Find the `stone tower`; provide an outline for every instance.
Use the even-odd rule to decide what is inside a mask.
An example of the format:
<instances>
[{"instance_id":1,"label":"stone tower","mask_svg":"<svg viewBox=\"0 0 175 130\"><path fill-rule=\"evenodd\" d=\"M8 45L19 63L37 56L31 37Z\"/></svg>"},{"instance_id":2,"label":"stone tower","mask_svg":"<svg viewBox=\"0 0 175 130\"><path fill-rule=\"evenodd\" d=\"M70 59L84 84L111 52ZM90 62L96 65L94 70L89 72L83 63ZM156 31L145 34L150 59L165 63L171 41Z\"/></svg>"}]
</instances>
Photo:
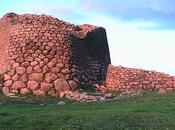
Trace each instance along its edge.
<instances>
[{"instance_id":1,"label":"stone tower","mask_svg":"<svg viewBox=\"0 0 175 130\"><path fill-rule=\"evenodd\" d=\"M87 86L104 82L105 80L108 64L110 64L110 57L107 39L106 32L104 28L86 24L82 25L77 25L71 24L50 16L44 15L34 15L28 14L20 15L13 13L8 13L0 19L0 70L4 75L3 91L4 93L13 92L19 92L23 94L27 94L30 92L34 94L49 95L55 95L61 91L72 90L72 91L78 87Z\"/></svg>"}]
</instances>

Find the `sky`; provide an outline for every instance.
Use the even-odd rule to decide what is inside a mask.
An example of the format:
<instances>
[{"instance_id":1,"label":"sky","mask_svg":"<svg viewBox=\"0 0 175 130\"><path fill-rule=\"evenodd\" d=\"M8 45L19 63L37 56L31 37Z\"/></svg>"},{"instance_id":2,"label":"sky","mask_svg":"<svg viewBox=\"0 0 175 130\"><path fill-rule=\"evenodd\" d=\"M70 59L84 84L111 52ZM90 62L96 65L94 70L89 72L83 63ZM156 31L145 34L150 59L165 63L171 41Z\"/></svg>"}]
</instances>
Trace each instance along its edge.
<instances>
[{"instance_id":1,"label":"sky","mask_svg":"<svg viewBox=\"0 0 175 130\"><path fill-rule=\"evenodd\" d=\"M42 14L46 14L51 15L58 18L75 24L82 24L86 23L104 27L106 29L107 33L108 40L112 64L117 66L118 65L135 68L142 68L148 70L154 70L171 74L175 76L175 23L175 0L0 0L0 17L9 12L13 12L21 14L27 13Z\"/></svg>"}]
</instances>

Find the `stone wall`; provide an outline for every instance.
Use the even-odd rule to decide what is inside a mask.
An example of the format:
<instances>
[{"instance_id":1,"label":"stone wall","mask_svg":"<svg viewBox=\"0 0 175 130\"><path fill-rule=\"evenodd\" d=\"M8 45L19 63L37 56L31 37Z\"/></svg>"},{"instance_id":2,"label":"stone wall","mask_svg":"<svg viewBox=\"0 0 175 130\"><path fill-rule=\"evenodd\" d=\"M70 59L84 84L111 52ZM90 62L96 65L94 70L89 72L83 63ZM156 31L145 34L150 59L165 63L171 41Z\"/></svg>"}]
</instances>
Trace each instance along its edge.
<instances>
[{"instance_id":1,"label":"stone wall","mask_svg":"<svg viewBox=\"0 0 175 130\"><path fill-rule=\"evenodd\" d=\"M78 86L85 85L85 86L94 84L104 82L106 75L107 67L110 62L110 58L108 45L106 36L106 32L104 28L85 24L80 26L72 24L65 22L53 17L45 15L35 15L27 14L21 15L10 13L4 16L0 21L0 46L4 48L0 48L0 56L3 57L0 62L0 69L4 68L3 69L4 79L3 87L1 88L4 94L13 93L20 93L24 95L30 93L37 95L50 95L55 96L59 95L61 91L71 91L75 90Z\"/></svg>"},{"instance_id":2,"label":"stone wall","mask_svg":"<svg viewBox=\"0 0 175 130\"><path fill-rule=\"evenodd\" d=\"M0 22L0 73L4 73L6 71L6 67L9 65L9 60L7 56L8 54L7 50L9 45L9 37L10 27L10 23L9 25L7 19L1 19Z\"/></svg>"},{"instance_id":3,"label":"stone wall","mask_svg":"<svg viewBox=\"0 0 175 130\"><path fill-rule=\"evenodd\" d=\"M140 69L128 68L120 66L117 66L109 65L106 79L105 86L107 90L110 90L120 92L126 94L132 93L152 91L156 91L162 93L168 92L175 91L175 77L167 74L154 71L149 71Z\"/></svg>"}]
</instances>

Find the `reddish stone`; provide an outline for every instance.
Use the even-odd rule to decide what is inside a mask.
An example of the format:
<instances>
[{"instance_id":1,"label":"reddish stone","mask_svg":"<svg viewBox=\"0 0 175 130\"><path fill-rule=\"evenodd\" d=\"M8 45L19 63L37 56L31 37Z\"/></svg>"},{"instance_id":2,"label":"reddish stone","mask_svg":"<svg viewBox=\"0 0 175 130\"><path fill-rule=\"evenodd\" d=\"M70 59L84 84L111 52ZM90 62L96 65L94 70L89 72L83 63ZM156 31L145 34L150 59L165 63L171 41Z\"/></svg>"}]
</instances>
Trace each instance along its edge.
<instances>
[{"instance_id":1,"label":"reddish stone","mask_svg":"<svg viewBox=\"0 0 175 130\"><path fill-rule=\"evenodd\" d=\"M40 54L43 53L39 50L36 50L35 53L36 54Z\"/></svg>"},{"instance_id":2,"label":"reddish stone","mask_svg":"<svg viewBox=\"0 0 175 130\"><path fill-rule=\"evenodd\" d=\"M45 81L47 81L49 83L55 80L56 78L57 80L57 75L53 73L47 73L45 76Z\"/></svg>"},{"instance_id":3,"label":"reddish stone","mask_svg":"<svg viewBox=\"0 0 175 130\"><path fill-rule=\"evenodd\" d=\"M39 63L36 61L34 61L30 63L31 66L35 66Z\"/></svg>"},{"instance_id":4,"label":"reddish stone","mask_svg":"<svg viewBox=\"0 0 175 130\"><path fill-rule=\"evenodd\" d=\"M64 80L65 76L65 75L61 73L59 73L57 74L58 78L63 78Z\"/></svg>"},{"instance_id":5,"label":"reddish stone","mask_svg":"<svg viewBox=\"0 0 175 130\"><path fill-rule=\"evenodd\" d=\"M37 96L45 96L45 92L41 90L35 90L37 91L33 91L33 94Z\"/></svg>"},{"instance_id":6,"label":"reddish stone","mask_svg":"<svg viewBox=\"0 0 175 130\"><path fill-rule=\"evenodd\" d=\"M29 67L27 67L26 73L29 74L33 73L33 69L30 65Z\"/></svg>"},{"instance_id":7,"label":"reddish stone","mask_svg":"<svg viewBox=\"0 0 175 130\"><path fill-rule=\"evenodd\" d=\"M17 90L11 90L12 93L17 94L20 92Z\"/></svg>"},{"instance_id":8,"label":"reddish stone","mask_svg":"<svg viewBox=\"0 0 175 130\"><path fill-rule=\"evenodd\" d=\"M57 63L57 58L52 58L51 61L52 62L53 62L55 66Z\"/></svg>"},{"instance_id":9,"label":"reddish stone","mask_svg":"<svg viewBox=\"0 0 175 130\"><path fill-rule=\"evenodd\" d=\"M36 65L33 69L35 70L33 71L40 73L42 70L40 66L38 65Z\"/></svg>"},{"instance_id":10,"label":"reddish stone","mask_svg":"<svg viewBox=\"0 0 175 130\"><path fill-rule=\"evenodd\" d=\"M64 68L64 64L62 63L60 63L56 65L57 67L61 69Z\"/></svg>"},{"instance_id":11,"label":"reddish stone","mask_svg":"<svg viewBox=\"0 0 175 130\"><path fill-rule=\"evenodd\" d=\"M12 85L11 88L17 90L23 88L27 87L26 86L23 82L19 81L15 81Z\"/></svg>"},{"instance_id":12,"label":"reddish stone","mask_svg":"<svg viewBox=\"0 0 175 130\"><path fill-rule=\"evenodd\" d=\"M19 75L17 74L15 74L12 78L13 81L15 81L19 80Z\"/></svg>"},{"instance_id":13,"label":"reddish stone","mask_svg":"<svg viewBox=\"0 0 175 130\"><path fill-rule=\"evenodd\" d=\"M68 83L65 79L58 79L54 81L55 90L59 91L63 91L70 90L70 87Z\"/></svg>"},{"instance_id":14,"label":"reddish stone","mask_svg":"<svg viewBox=\"0 0 175 130\"><path fill-rule=\"evenodd\" d=\"M47 64L49 61L49 59L47 58L44 59L45 64Z\"/></svg>"},{"instance_id":15,"label":"reddish stone","mask_svg":"<svg viewBox=\"0 0 175 130\"><path fill-rule=\"evenodd\" d=\"M29 94L30 92L31 91L27 88L21 88L20 90L20 94L25 95Z\"/></svg>"},{"instance_id":16,"label":"reddish stone","mask_svg":"<svg viewBox=\"0 0 175 130\"><path fill-rule=\"evenodd\" d=\"M4 74L4 81L12 79L11 78L11 76L7 74Z\"/></svg>"},{"instance_id":17,"label":"reddish stone","mask_svg":"<svg viewBox=\"0 0 175 130\"><path fill-rule=\"evenodd\" d=\"M33 61L33 57L29 57L28 55L28 57L24 59L27 61L32 62Z\"/></svg>"},{"instance_id":18,"label":"reddish stone","mask_svg":"<svg viewBox=\"0 0 175 130\"><path fill-rule=\"evenodd\" d=\"M27 86L30 90L34 91L38 89L39 87L39 83L38 83L35 81L28 81Z\"/></svg>"},{"instance_id":19,"label":"reddish stone","mask_svg":"<svg viewBox=\"0 0 175 130\"><path fill-rule=\"evenodd\" d=\"M54 67L54 63L52 62L50 62L47 64L49 68L53 68Z\"/></svg>"},{"instance_id":20,"label":"reddish stone","mask_svg":"<svg viewBox=\"0 0 175 130\"><path fill-rule=\"evenodd\" d=\"M13 62L12 68L16 68L20 66L20 64L15 62L14 64Z\"/></svg>"},{"instance_id":21,"label":"reddish stone","mask_svg":"<svg viewBox=\"0 0 175 130\"><path fill-rule=\"evenodd\" d=\"M17 67L16 69L16 73L18 74L22 74L21 75L25 73L26 69L23 67Z\"/></svg>"},{"instance_id":22,"label":"reddish stone","mask_svg":"<svg viewBox=\"0 0 175 130\"><path fill-rule=\"evenodd\" d=\"M66 80L70 80L71 76L70 74L67 74L65 78Z\"/></svg>"},{"instance_id":23,"label":"reddish stone","mask_svg":"<svg viewBox=\"0 0 175 130\"><path fill-rule=\"evenodd\" d=\"M24 58L18 58L17 57L16 62L20 63L24 62Z\"/></svg>"},{"instance_id":24,"label":"reddish stone","mask_svg":"<svg viewBox=\"0 0 175 130\"><path fill-rule=\"evenodd\" d=\"M75 90L77 87L77 83L72 80L68 81L68 82L71 88L71 90Z\"/></svg>"},{"instance_id":25,"label":"reddish stone","mask_svg":"<svg viewBox=\"0 0 175 130\"><path fill-rule=\"evenodd\" d=\"M3 94L6 94L10 92L9 87L3 87L2 90Z\"/></svg>"},{"instance_id":26,"label":"reddish stone","mask_svg":"<svg viewBox=\"0 0 175 130\"><path fill-rule=\"evenodd\" d=\"M45 83L41 83L40 89L46 92L50 90L52 87L53 89L53 84Z\"/></svg>"},{"instance_id":27,"label":"reddish stone","mask_svg":"<svg viewBox=\"0 0 175 130\"><path fill-rule=\"evenodd\" d=\"M48 42L48 46L53 47L54 45L54 43L52 42Z\"/></svg>"},{"instance_id":28,"label":"reddish stone","mask_svg":"<svg viewBox=\"0 0 175 130\"><path fill-rule=\"evenodd\" d=\"M46 73L49 71L49 68L46 64L43 68L43 71L41 72Z\"/></svg>"},{"instance_id":29,"label":"reddish stone","mask_svg":"<svg viewBox=\"0 0 175 130\"><path fill-rule=\"evenodd\" d=\"M24 62L20 65L23 67L28 67L29 66L29 62Z\"/></svg>"},{"instance_id":30,"label":"reddish stone","mask_svg":"<svg viewBox=\"0 0 175 130\"><path fill-rule=\"evenodd\" d=\"M146 84L150 84L150 81L144 81L141 83Z\"/></svg>"},{"instance_id":31,"label":"reddish stone","mask_svg":"<svg viewBox=\"0 0 175 130\"><path fill-rule=\"evenodd\" d=\"M8 73L8 75L13 76L15 73L15 69L11 69Z\"/></svg>"},{"instance_id":32,"label":"reddish stone","mask_svg":"<svg viewBox=\"0 0 175 130\"><path fill-rule=\"evenodd\" d=\"M39 63L40 67L44 67L45 63L46 62L42 61Z\"/></svg>"},{"instance_id":33,"label":"reddish stone","mask_svg":"<svg viewBox=\"0 0 175 130\"><path fill-rule=\"evenodd\" d=\"M63 74L68 74L72 72L68 69L65 69L61 71Z\"/></svg>"},{"instance_id":34,"label":"reddish stone","mask_svg":"<svg viewBox=\"0 0 175 130\"><path fill-rule=\"evenodd\" d=\"M18 55L12 55L11 59L12 58L14 60L18 58Z\"/></svg>"},{"instance_id":35,"label":"reddish stone","mask_svg":"<svg viewBox=\"0 0 175 130\"><path fill-rule=\"evenodd\" d=\"M13 96L18 97L14 95L16 94L15 93L9 93L5 94L5 96L10 97L15 97Z\"/></svg>"},{"instance_id":36,"label":"reddish stone","mask_svg":"<svg viewBox=\"0 0 175 130\"><path fill-rule=\"evenodd\" d=\"M6 87L8 87L12 85L13 81L12 80L9 80L5 81L3 85Z\"/></svg>"},{"instance_id":37,"label":"reddish stone","mask_svg":"<svg viewBox=\"0 0 175 130\"><path fill-rule=\"evenodd\" d=\"M166 91L171 92L175 89L169 87L167 89L166 87Z\"/></svg>"},{"instance_id":38,"label":"reddish stone","mask_svg":"<svg viewBox=\"0 0 175 130\"><path fill-rule=\"evenodd\" d=\"M28 81L28 77L27 74L23 74L21 77L21 81L23 82L27 82Z\"/></svg>"},{"instance_id":39,"label":"reddish stone","mask_svg":"<svg viewBox=\"0 0 175 130\"><path fill-rule=\"evenodd\" d=\"M59 73L61 71L60 68L55 67L51 69L51 72L55 73Z\"/></svg>"},{"instance_id":40,"label":"reddish stone","mask_svg":"<svg viewBox=\"0 0 175 130\"><path fill-rule=\"evenodd\" d=\"M52 47L48 46L46 46L46 50L49 51L50 51Z\"/></svg>"},{"instance_id":41,"label":"reddish stone","mask_svg":"<svg viewBox=\"0 0 175 130\"><path fill-rule=\"evenodd\" d=\"M42 54L41 55L40 53L39 58L45 61L46 57ZM47 63L49 62L44 62Z\"/></svg>"},{"instance_id":42,"label":"reddish stone","mask_svg":"<svg viewBox=\"0 0 175 130\"><path fill-rule=\"evenodd\" d=\"M33 74L29 74L29 80L33 81L40 82L43 80L43 74L41 73L31 73Z\"/></svg>"},{"instance_id":43,"label":"reddish stone","mask_svg":"<svg viewBox=\"0 0 175 130\"><path fill-rule=\"evenodd\" d=\"M60 92L59 96L61 97L59 98L62 98L66 95L65 92Z\"/></svg>"},{"instance_id":44,"label":"reddish stone","mask_svg":"<svg viewBox=\"0 0 175 130\"><path fill-rule=\"evenodd\" d=\"M158 93L162 94L167 92L164 90L166 89L159 89Z\"/></svg>"}]
</instances>

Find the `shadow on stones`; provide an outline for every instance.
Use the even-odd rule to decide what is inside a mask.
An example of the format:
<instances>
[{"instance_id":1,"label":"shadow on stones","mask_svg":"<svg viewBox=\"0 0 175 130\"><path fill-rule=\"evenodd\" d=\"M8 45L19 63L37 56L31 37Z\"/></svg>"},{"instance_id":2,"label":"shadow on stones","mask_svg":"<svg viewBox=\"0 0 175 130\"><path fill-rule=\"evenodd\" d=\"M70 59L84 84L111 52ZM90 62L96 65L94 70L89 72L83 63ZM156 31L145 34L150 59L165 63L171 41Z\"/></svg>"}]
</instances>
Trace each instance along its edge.
<instances>
[{"instance_id":1,"label":"shadow on stones","mask_svg":"<svg viewBox=\"0 0 175 130\"><path fill-rule=\"evenodd\" d=\"M106 33L105 29L101 27L97 27L91 31L86 33L86 35L82 38L73 35L71 38L71 53L72 51L71 61L77 71L77 74L78 78L80 85L79 83L80 88L94 87L93 86L93 84L100 84L104 82L106 78L107 70L109 64L111 63L109 50ZM87 30L78 29L80 30L77 30L82 32L82 31L86 32ZM90 26L89 29L91 26L90 24Z\"/></svg>"}]
</instances>

